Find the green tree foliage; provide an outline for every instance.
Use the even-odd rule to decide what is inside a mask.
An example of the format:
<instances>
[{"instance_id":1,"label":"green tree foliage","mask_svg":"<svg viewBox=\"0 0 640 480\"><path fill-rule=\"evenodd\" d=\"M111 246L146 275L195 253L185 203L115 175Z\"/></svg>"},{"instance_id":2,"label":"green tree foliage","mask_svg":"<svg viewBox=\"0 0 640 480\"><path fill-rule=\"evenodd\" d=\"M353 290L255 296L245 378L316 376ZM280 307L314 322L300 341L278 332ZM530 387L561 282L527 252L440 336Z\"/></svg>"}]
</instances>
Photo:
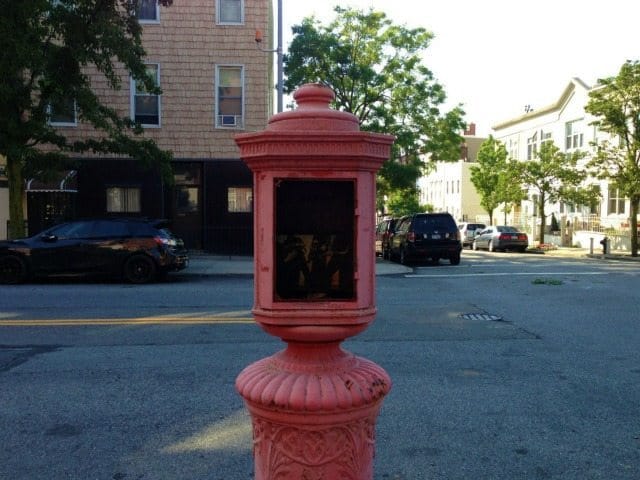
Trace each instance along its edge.
<instances>
[{"instance_id":1,"label":"green tree foliage","mask_svg":"<svg viewBox=\"0 0 640 480\"><path fill-rule=\"evenodd\" d=\"M378 196L389 196L396 190L406 193L412 189L417 198L416 182L425 170L425 157L435 161L455 161L459 159L462 138L459 134L465 127L462 108L458 106L447 112L440 111L446 99L444 88L435 80L431 71L422 64L422 57L434 35L422 28L411 29L393 24L384 13L371 10L365 12L349 8L335 7L336 18L324 27L313 17L303 19L302 23L293 27L294 37L284 58L286 77L285 88L288 93L305 83L316 82L329 86L336 94L336 108L358 116L362 130L396 135L391 161L385 162L378 176Z\"/></svg>"},{"instance_id":2,"label":"green tree foliage","mask_svg":"<svg viewBox=\"0 0 640 480\"><path fill-rule=\"evenodd\" d=\"M142 129L128 118L122 118L114 108L104 104L93 91L88 69L97 69L111 89L120 89L122 81L119 71L123 68L150 92L161 93L147 74L143 59L145 54L141 41L142 30L135 16L137 0L30 0L26 1L0 0L0 36L2 43L0 56L0 154L6 157L10 199L10 237L22 235L24 178L42 172L52 171L68 164L70 154L83 152L110 153L136 158L159 170L165 179L169 179L171 154L158 148L154 142L142 136ZM96 134L83 140L71 141L49 124L50 107L74 99L79 121L93 126ZM171 0L159 0L164 5L170 4Z\"/></svg>"},{"instance_id":3,"label":"green tree foliage","mask_svg":"<svg viewBox=\"0 0 640 480\"><path fill-rule=\"evenodd\" d=\"M587 171L578 167L578 160L584 156L582 152L563 153L552 141L542 142L535 159L522 163L521 177L520 181L522 186L537 196L537 209L541 224L539 235L539 243L544 243L544 233L546 225L546 218L545 207L547 203L564 202L576 204L589 204L597 191L593 188L582 186L587 177Z\"/></svg>"},{"instance_id":4,"label":"green tree foliage","mask_svg":"<svg viewBox=\"0 0 640 480\"><path fill-rule=\"evenodd\" d=\"M500 195L501 177L506 170L507 160L507 151L504 144L490 135L481 145L478 151L477 158L477 164L470 167L471 176L471 180L481 198L480 203L489 216L489 223L493 225L493 214L495 210L503 201Z\"/></svg>"},{"instance_id":5,"label":"green tree foliage","mask_svg":"<svg viewBox=\"0 0 640 480\"><path fill-rule=\"evenodd\" d=\"M519 181L522 175L523 163L513 159L507 159L504 169L500 172L498 187L499 197L504 206L504 223L507 223L507 212L521 203L527 197L526 192Z\"/></svg>"},{"instance_id":6,"label":"green tree foliage","mask_svg":"<svg viewBox=\"0 0 640 480\"><path fill-rule=\"evenodd\" d=\"M414 188L398 189L391 193L388 199L387 213L395 217L399 217L418 212L426 212L433 211L433 207L430 205L421 205L418 200L419 196L417 188L413 187Z\"/></svg>"},{"instance_id":7,"label":"green tree foliage","mask_svg":"<svg viewBox=\"0 0 640 480\"><path fill-rule=\"evenodd\" d=\"M636 61L627 61L622 66L617 76L601 80L600 85L589 93L589 102L584 109L598 119L593 123L602 131L611 135L611 140L602 140L597 146L597 152L589 165L596 177L608 181L620 190L630 201L631 256L638 256L638 226L637 219L640 202L640 63Z\"/></svg>"},{"instance_id":8,"label":"green tree foliage","mask_svg":"<svg viewBox=\"0 0 640 480\"><path fill-rule=\"evenodd\" d=\"M511 206L519 204L526 196L520 183L522 163L508 159L507 150L503 143L491 135L480 146L477 157L477 164L471 167L471 180L481 198L481 205L489 215L489 222L493 225L493 213L499 205L504 204L504 211L506 215Z\"/></svg>"}]
</instances>

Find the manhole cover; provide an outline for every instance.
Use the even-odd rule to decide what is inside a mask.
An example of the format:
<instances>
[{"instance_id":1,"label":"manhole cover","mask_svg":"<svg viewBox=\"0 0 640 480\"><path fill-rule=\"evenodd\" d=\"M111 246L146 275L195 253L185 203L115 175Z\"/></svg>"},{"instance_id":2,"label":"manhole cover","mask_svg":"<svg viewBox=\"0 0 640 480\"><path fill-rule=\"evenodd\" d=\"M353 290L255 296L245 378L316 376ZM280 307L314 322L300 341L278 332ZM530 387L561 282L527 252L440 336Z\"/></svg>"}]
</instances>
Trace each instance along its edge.
<instances>
[{"instance_id":1,"label":"manhole cover","mask_svg":"<svg viewBox=\"0 0 640 480\"><path fill-rule=\"evenodd\" d=\"M468 320L493 321L503 321L502 317L495 315L483 313L468 313L466 314L462 314L461 317Z\"/></svg>"}]
</instances>

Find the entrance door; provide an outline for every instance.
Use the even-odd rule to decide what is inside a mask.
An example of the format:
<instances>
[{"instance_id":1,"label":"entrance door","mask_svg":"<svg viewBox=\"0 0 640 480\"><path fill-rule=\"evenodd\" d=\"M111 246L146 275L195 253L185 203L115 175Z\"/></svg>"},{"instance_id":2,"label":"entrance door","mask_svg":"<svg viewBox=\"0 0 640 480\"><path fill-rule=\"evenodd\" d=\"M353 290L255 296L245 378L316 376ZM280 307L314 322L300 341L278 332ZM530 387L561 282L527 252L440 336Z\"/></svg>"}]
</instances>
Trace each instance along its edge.
<instances>
[{"instance_id":1,"label":"entrance door","mask_svg":"<svg viewBox=\"0 0 640 480\"><path fill-rule=\"evenodd\" d=\"M172 209L173 215L172 230L177 236L183 239L187 248L198 250L202 248L202 214L201 163L177 163L173 164L175 183L173 188Z\"/></svg>"}]
</instances>

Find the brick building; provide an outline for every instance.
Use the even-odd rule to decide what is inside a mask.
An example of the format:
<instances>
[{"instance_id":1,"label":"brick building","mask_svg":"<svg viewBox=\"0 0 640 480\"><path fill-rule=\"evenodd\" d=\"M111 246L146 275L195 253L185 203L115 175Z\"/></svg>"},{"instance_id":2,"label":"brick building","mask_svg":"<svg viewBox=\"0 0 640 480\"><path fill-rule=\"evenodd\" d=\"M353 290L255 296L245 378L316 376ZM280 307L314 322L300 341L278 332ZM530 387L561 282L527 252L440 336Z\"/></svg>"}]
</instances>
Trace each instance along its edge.
<instances>
[{"instance_id":1,"label":"brick building","mask_svg":"<svg viewBox=\"0 0 640 480\"><path fill-rule=\"evenodd\" d=\"M82 156L77 171L65 172L59 181L46 184L32 180L27 186L27 217L31 234L62 218L107 215L137 215L170 219L173 231L184 239L189 248L224 253L252 253L252 175L240 158L233 138L237 133L264 129L273 109L273 56L258 49L254 40L256 30L272 32L271 0L195 0L176 2L169 8L158 7L155 0L140 0L139 20L143 25L143 43L147 53L145 61L163 92L160 96L148 94L122 71L122 90L113 92L99 75L92 75L93 86L107 104L117 108L123 116L130 116L143 123L145 136L154 139L160 147L173 152L174 185L166 186L158 175L129 158ZM71 104L69 109L53 113L52 120L70 139L91 135L90 127L78 122Z\"/></svg>"}]
</instances>

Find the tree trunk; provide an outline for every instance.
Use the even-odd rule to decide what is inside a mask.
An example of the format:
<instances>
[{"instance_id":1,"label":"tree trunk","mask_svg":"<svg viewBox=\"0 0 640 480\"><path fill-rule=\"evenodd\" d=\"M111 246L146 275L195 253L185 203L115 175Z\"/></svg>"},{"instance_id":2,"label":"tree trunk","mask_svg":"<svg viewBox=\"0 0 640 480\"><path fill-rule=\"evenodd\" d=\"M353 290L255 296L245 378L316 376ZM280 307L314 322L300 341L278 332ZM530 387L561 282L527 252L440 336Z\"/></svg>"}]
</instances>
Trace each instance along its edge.
<instances>
[{"instance_id":1,"label":"tree trunk","mask_svg":"<svg viewBox=\"0 0 640 480\"><path fill-rule=\"evenodd\" d=\"M7 174L9 190L9 218L8 239L20 238L25 236L24 221L24 185L22 173L22 168L21 161L8 155L7 160Z\"/></svg>"},{"instance_id":2,"label":"tree trunk","mask_svg":"<svg viewBox=\"0 0 640 480\"><path fill-rule=\"evenodd\" d=\"M545 242L544 240L546 224L546 220L544 204L544 200L542 196L541 195L539 206L540 227L539 238L539 244L544 244Z\"/></svg>"},{"instance_id":3,"label":"tree trunk","mask_svg":"<svg viewBox=\"0 0 640 480\"><path fill-rule=\"evenodd\" d=\"M638 225L637 218L639 207L640 201L640 197L636 196L632 196L630 200L630 229L631 255L634 257L638 256Z\"/></svg>"}]
</instances>

